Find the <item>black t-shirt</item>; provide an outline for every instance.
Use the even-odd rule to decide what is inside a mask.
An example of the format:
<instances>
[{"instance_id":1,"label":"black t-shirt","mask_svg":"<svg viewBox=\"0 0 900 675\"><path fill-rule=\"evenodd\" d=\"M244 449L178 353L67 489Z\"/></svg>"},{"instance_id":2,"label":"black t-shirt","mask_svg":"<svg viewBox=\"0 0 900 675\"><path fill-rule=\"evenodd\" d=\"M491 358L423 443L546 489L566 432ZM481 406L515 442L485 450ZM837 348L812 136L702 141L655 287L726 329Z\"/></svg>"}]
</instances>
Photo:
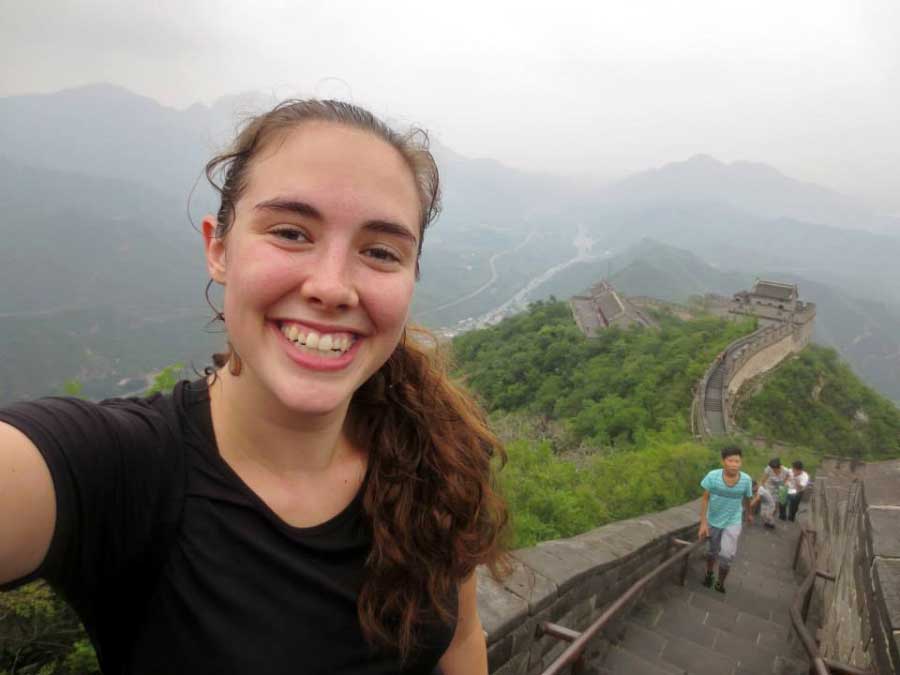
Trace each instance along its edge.
<instances>
[{"instance_id":1,"label":"black t-shirt","mask_svg":"<svg viewBox=\"0 0 900 675\"><path fill-rule=\"evenodd\" d=\"M422 647L402 666L394 655L374 652L363 639L357 616L356 601L372 539L361 504L362 490L344 511L316 527L296 528L282 521L226 464L215 447L206 382L179 383L172 394L144 399L116 399L97 404L62 397L22 403L0 410L0 420L19 428L38 447L49 467L57 496L57 524L46 560L34 574L5 586L5 590L42 576L69 601L81 617L95 645L104 673L136 675L224 674L265 675L430 674L451 641L454 627L432 621L423 631Z\"/></svg>"}]
</instances>

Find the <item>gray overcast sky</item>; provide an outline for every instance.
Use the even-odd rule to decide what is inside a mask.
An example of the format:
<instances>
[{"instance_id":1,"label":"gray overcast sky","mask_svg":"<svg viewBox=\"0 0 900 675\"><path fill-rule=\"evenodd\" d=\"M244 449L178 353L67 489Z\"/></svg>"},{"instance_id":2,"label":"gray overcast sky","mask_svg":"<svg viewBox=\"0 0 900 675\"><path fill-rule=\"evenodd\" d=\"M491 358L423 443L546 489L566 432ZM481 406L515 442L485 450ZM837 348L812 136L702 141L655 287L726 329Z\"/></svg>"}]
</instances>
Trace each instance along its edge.
<instances>
[{"instance_id":1,"label":"gray overcast sky","mask_svg":"<svg viewBox=\"0 0 900 675\"><path fill-rule=\"evenodd\" d=\"M99 81L112 82L177 108L247 90L349 98L389 117L427 126L449 147L469 156L491 157L517 167L600 177L615 176L704 152L725 160L746 159L771 163L791 175L870 198L900 213L900 4L897 0L614 0L525 2L394 0L389 2L161 0L157 2L0 0L0 95L43 92Z\"/></svg>"}]
</instances>

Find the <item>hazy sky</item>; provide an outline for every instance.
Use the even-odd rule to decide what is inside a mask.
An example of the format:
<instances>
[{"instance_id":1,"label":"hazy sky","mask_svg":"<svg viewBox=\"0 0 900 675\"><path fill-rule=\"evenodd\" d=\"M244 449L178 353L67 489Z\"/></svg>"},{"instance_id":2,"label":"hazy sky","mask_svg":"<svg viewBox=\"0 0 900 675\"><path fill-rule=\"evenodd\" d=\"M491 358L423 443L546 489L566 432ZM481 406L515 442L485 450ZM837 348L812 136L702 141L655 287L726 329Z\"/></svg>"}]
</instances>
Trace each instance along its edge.
<instances>
[{"instance_id":1,"label":"hazy sky","mask_svg":"<svg viewBox=\"0 0 900 675\"><path fill-rule=\"evenodd\" d=\"M877 200L900 211L900 0L605 0L524 2L393 0L387 2L162 0L157 2L0 0L0 95L43 92L100 81L115 83L178 108L247 90L348 98L391 117L427 126L448 146L468 156L491 157L521 168L609 177L706 152L724 160L744 159L771 163L791 175Z\"/></svg>"}]
</instances>

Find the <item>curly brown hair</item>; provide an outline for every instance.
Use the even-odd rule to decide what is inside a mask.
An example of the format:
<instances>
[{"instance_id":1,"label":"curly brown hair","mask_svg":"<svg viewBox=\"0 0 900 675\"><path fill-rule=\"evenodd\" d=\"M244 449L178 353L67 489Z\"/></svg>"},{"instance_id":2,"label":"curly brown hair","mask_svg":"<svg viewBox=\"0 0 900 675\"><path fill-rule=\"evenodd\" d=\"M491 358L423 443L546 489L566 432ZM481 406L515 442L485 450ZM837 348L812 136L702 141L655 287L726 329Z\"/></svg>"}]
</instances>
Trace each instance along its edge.
<instances>
[{"instance_id":1,"label":"curly brown hair","mask_svg":"<svg viewBox=\"0 0 900 675\"><path fill-rule=\"evenodd\" d=\"M496 472L507 460L501 443L488 427L483 411L461 387L453 382L436 339L424 329L408 326L403 338L385 364L353 394L347 425L355 442L369 450L369 468L363 503L373 539L358 600L358 617L365 637L375 646L396 650L405 658L417 644L424 622L437 618L446 623L454 618L457 588L482 563L497 577L506 570L505 545L509 517L496 482ZM246 188L251 160L274 139L309 121L327 121L368 131L393 146L405 160L416 181L421 208L419 255L425 231L440 210L439 174L424 131L416 129L400 135L363 108L345 102L291 99L248 121L229 150L213 158L206 166L206 177L221 196L215 236L224 238L233 223L236 204ZM213 355L216 368L229 367L236 376L241 370L240 358L229 345L226 352ZM221 186L214 178L222 172ZM216 319L225 320L217 310Z\"/></svg>"}]
</instances>

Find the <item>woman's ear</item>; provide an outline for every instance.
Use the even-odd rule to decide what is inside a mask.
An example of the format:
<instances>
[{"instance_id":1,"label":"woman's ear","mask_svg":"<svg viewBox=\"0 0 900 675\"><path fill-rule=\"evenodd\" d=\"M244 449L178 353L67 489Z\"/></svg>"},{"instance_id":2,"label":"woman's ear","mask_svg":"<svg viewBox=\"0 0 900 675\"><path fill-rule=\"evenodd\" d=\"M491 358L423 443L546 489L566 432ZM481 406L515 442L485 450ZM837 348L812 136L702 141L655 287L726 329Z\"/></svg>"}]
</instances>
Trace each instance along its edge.
<instances>
[{"instance_id":1,"label":"woman's ear","mask_svg":"<svg viewBox=\"0 0 900 675\"><path fill-rule=\"evenodd\" d=\"M214 215L207 214L202 221L202 233L204 241L206 263L209 276L213 281L224 285L225 281L226 261L225 237L217 236L217 221Z\"/></svg>"}]
</instances>

